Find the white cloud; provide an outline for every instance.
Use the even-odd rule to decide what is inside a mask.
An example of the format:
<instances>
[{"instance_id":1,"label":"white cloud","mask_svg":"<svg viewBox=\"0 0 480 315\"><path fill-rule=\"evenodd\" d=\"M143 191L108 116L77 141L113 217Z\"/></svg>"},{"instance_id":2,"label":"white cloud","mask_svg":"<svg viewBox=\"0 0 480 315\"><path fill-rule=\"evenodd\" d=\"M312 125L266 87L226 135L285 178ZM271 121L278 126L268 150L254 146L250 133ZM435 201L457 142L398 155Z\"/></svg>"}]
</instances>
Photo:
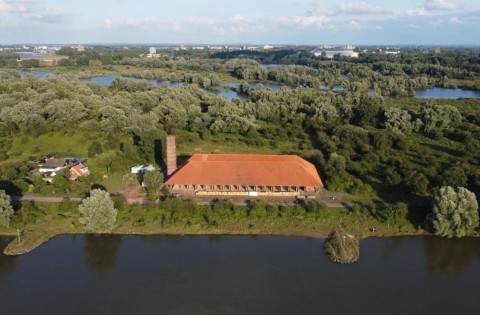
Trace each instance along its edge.
<instances>
[{"instance_id":1,"label":"white cloud","mask_svg":"<svg viewBox=\"0 0 480 315\"><path fill-rule=\"evenodd\" d=\"M428 16L435 15L430 11L428 10L424 7L417 7L413 9L411 9L406 11L406 14L410 16Z\"/></svg>"},{"instance_id":2,"label":"white cloud","mask_svg":"<svg viewBox=\"0 0 480 315\"><path fill-rule=\"evenodd\" d=\"M310 16L298 15L294 17L283 17L278 20L282 23L289 24L293 24L301 28L305 28L314 27L318 29L324 28L325 27L325 23L329 20L326 16Z\"/></svg>"},{"instance_id":3,"label":"white cloud","mask_svg":"<svg viewBox=\"0 0 480 315\"><path fill-rule=\"evenodd\" d=\"M406 14L410 16L435 16L444 14L445 11L459 10L463 8L463 5L458 2L454 0L425 0L424 6L417 7L406 11Z\"/></svg>"},{"instance_id":4,"label":"white cloud","mask_svg":"<svg viewBox=\"0 0 480 315\"><path fill-rule=\"evenodd\" d=\"M239 14L235 15L235 16L223 18L213 18L194 16L182 19L171 20L148 17L140 19L131 17L124 20L123 23L116 23L115 27L121 28L122 24L132 28L136 28L144 30L166 30L178 33L186 33L190 34L196 32L208 32L216 36L226 36L228 31L232 33L265 33L267 28L266 26L262 25L263 21L251 19Z\"/></svg>"},{"instance_id":5,"label":"white cloud","mask_svg":"<svg viewBox=\"0 0 480 315\"><path fill-rule=\"evenodd\" d=\"M344 2L340 1L337 5L333 7L327 8L321 3L314 3L315 11L314 9L316 15L332 16L339 15L354 15L385 14L389 14L393 13L389 10L376 6L370 4L365 2Z\"/></svg>"},{"instance_id":6,"label":"white cloud","mask_svg":"<svg viewBox=\"0 0 480 315\"><path fill-rule=\"evenodd\" d=\"M45 8L38 10L23 13L22 16L28 19L46 23L60 23L65 21L71 14L71 13L60 7L54 8Z\"/></svg>"},{"instance_id":7,"label":"white cloud","mask_svg":"<svg viewBox=\"0 0 480 315\"><path fill-rule=\"evenodd\" d=\"M315 11L315 15L334 15L336 14L334 10L331 8L327 8L321 3L314 3ZM308 15L314 15L309 10Z\"/></svg>"},{"instance_id":8,"label":"white cloud","mask_svg":"<svg viewBox=\"0 0 480 315\"><path fill-rule=\"evenodd\" d=\"M111 29L113 21L112 23L112 20L108 17L107 16L104 20L105 27L108 29Z\"/></svg>"},{"instance_id":9,"label":"white cloud","mask_svg":"<svg viewBox=\"0 0 480 315\"><path fill-rule=\"evenodd\" d=\"M355 2L349 3L339 2L335 8L336 14L349 14L353 15L364 14L390 14L391 12L389 10L363 2Z\"/></svg>"},{"instance_id":10,"label":"white cloud","mask_svg":"<svg viewBox=\"0 0 480 315\"><path fill-rule=\"evenodd\" d=\"M240 22L245 21L245 17L239 14L235 15L233 18L233 20L236 21Z\"/></svg>"},{"instance_id":11,"label":"white cloud","mask_svg":"<svg viewBox=\"0 0 480 315\"><path fill-rule=\"evenodd\" d=\"M142 24L141 20L134 18L129 18L126 20L126 24L129 26L141 26Z\"/></svg>"},{"instance_id":12,"label":"white cloud","mask_svg":"<svg viewBox=\"0 0 480 315\"><path fill-rule=\"evenodd\" d=\"M450 23L454 24L459 23L459 20L457 16L454 16L450 18Z\"/></svg>"},{"instance_id":13,"label":"white cloud","mask_svg":"<svg viewBox=\"0 0 480 315\"><path fill-rule=\"evenodd\" d=\"M344 25L347 29L354 30L365 29L366 27L366 26L357 22L352 20L353 21L351 21Z\"/></svg>"},{"instance_id":14,"label":"white cloud","mask_svg":"<svg viewBox=\"0 0 480 315\"><path fill-rule=\"evenodd\" d=\"M429 10L455 10L462 9L463 5L457 1L453 0L426 0L425 3L425 7Z\"/></svg>"},{"instance_id":15,"label":"white cloud","mask_svg":"<svg viewBox=\"0 0 480 315\"><path fill-rule=\"evenodd\" d=\"M51 8L47 7L40 6L41 2L40 4L37 0L0 0L0 12L6 12L11 13L17 16L25 19L47 23L60 23L66 20L72 13L60 7Z\"/></svg>"},{"instance_id":16,"label":"white cloud","mask_svg":"<svg viewBox=\"0 0 480 315\"><path fill-rule=\"evenodd\" d=\"M37 1L33 0L26 0L22 1L8 0L0 0L0 12L22 13L27 12L28 10L27 6L29 3L33 3Z\"/></svg>"}]
</instances>

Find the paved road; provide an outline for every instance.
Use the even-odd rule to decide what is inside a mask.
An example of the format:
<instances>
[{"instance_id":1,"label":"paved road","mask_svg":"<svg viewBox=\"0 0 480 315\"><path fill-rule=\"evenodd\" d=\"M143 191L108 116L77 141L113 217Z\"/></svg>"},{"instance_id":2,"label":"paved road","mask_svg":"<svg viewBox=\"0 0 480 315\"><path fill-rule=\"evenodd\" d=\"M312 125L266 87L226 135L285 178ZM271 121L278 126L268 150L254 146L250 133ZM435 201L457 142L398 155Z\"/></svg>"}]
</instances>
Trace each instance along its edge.
<instances>
[{"instance_id":1,"label":"paved road","mask_svg":"<svg viewBox=\"0 0 480 315\"><path fill-rule=\"evenodd\" d=\"M49 202L58 203L63 201L66 200L78 202L81 202L82 198L66 197L67 198L61 197L50 197L42 196L27 195L23 196L12 196L11 199L13 201L26 201L45 202ZM131 204L142 203L147 203L150 201L143 199L127 199L127 202Z\"/></svg>"}]
</instances>

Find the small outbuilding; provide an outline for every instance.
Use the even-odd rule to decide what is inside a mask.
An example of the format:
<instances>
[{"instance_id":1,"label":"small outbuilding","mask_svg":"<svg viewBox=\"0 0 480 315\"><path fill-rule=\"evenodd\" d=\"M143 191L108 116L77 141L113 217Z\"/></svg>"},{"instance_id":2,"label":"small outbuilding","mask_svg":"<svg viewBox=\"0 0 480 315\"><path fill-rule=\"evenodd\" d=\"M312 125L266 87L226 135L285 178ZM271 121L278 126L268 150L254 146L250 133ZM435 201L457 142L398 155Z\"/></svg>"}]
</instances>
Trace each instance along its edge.
<instances>
[{"instance_id":1,"label":"small outbuilding","mask_svg":"<svg viewBox=\"0 0 480 315\"><path fill-rule=\"evenodd\" d=\"M154 166L150 164L151 165L138 165L131 167L131 173L134 174L144 174L147 172L156 170Z\"/></svg>"}]
</instances>

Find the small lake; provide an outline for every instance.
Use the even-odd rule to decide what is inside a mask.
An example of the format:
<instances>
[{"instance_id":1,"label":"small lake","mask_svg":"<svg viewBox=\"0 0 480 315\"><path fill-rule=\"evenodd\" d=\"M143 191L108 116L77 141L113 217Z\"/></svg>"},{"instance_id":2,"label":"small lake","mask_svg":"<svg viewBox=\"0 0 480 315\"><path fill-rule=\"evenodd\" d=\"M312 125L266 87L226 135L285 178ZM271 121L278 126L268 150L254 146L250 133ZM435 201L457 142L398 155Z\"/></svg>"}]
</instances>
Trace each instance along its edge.
<instances>
[{"instance_id":1,"label":"small lake","mask_svg":"<svg viewBox=\"0 0 480 315\"><path fill-rule=\"evenodd\" d=\"M230 90L207 90L207 91L216 95L225 95L230 102L234 97L238 98L242 101L248 99L248 95L240 93ZM276 92L280 91L283 87L288 90L292 90L295 88L290 86L279 84L267 82L254 82L249 83L250 89L255 89L260 83L266 88L271 89ZM236 89L242 82L227 82L220 85L231 88Z\"/></svg>"},{"instance_id":2,"label":"small lake","mask_svg":"<svg viewBox=\"0 0 480 315\"><path fill-rule=\"evenodd\" d=\"M28 254L12 257L0 255L0 290L3 302L2 314L268 314L478 314L478 281L480 277L480 239L444 239L433 237L372 238L362 241L360 246L361 260L353 265L341 265L330 262L324 254L323 241L299 237L251 236L121 236L63 235L55 238ZM7 239L0 239L3 248Z\"/></svg>"},{"instance_id":3,"label":"small lake","mask_svg":"<svg viewBox=\"0 0 480 315\"><path fill-rule=\"evenodd\" d=\"M286 85L280 83L260 82L250 82L249 85L251 89L255 89L259 84L261 84L266 88L271 89L276 92L277 92L283 87L284 87L288 90L292 90L295 88L294 87ZM226 83L222 83L221 85L225 87L235 88L235 89L243 82L228 82Z\"/></svg>"},{"instance_id":4,"label":"small lake","mask_svg":"<svg viewBox=\"0 0 480 315\"><path fill-rule=\"evenodd\" d=\"M82 81L91 82L96 82L102 85L106 86L110 85L112 81L118 78L121 78L128 79L136 81L139 80L143 80L140 78L133 77L118 75L111 75L109 76L97 76L81 79ZM153 84L158 87L162 86L163 84L167 84L168 88L169 87L183 86L185 84L182 82L175 82L167 80L163 81L156 80L152 79L149 79L145 81L147 81Z\"/></svg>"},{"instance_id":5,"label":"small lake","mask_svg":"<svg viewBox=\"0 0 480 315\"><path fill-rule=\"evenodd\" d=\"M19 54L19 58L24 59L45 59L46 57L46 55L44 54L37 54L33 53L29 54L25 53L23 54Z\"/></svg>"},{"instance_id":6,"label":"small lake","mask_svg":"<svg viewBox=\"0 0 480 315\"><path fill-rule=\"evenodd\" d=\"M340 85L336 85L330 88L330 86L325 84L321 84L320 88L323 89L325 89L330 90L330 89L334 91L343 91L344 89L344 87Z\"/></svg>"},{"instance_id":7,"label":"small lake","mask_svg":"<svg viewBox=\"0 0 480 315\"><path fill-rule=\"evenodd\" d=\"M295 67L299 66L300 65L292 64L285 65L283 64L260 64L260 66L262 69L266 69L272 67L284 66ZM318 69L311 67L310 68L316 72L314 73L318 73ZM309 66L305 66L303 67L307 67Z\"/></svg>"},{"instance_id":8,"label":"small lake","mask_svg":"<svg viewBox=\"0 0 480 315\"><path fill-rule=\"evenodd\" d=\"M447 99L471 98L480 98L480 91L476 91L470 90L446 88L434 87L436 88L432 88L421 90L415 90L414 98L418 98L422 99L426 98ZM368 92L369 94L373 94L373 89L369 89ZM397 98L409 98L402 96L397 96Z\"/></svg>"},{"instance_id":9,"label":"small lake","mask_svg":"<svg viewBox=\"0 0 480 315\"><path fill-rule=\"evenodd\" d=\"M52 72L40 71L36 71L20 69L18 70L20 75L23 76L23 74L36 74L40 79L44 79L47 75L56 75Z\"/></svg>"},{"instance_id":10,"label":"small lake","mask_svg":"<svg viewBox=\"0 0 480 315\"><path fill-rule=\"evenodd\" d=\"M237 91L227 90L206 90L209 92L217 96L220 95L225 95L229 101L232 101L233 98L238 98L243 101L244 100L248 99L248 95L239 93L235 92Z\"/></svg>"},{"instance_id":11,"label":"small lake","mask_svg":"<svg viewBox=\"0 0 480 315\"><path fill-rule=\"evenodd\" d=\"M415 90L415 98L432 98L447 99L470 98L480 98L480 91L476 91L459 89L445 88L436 87L424 90Z\"/></svg>"}]
</instances>

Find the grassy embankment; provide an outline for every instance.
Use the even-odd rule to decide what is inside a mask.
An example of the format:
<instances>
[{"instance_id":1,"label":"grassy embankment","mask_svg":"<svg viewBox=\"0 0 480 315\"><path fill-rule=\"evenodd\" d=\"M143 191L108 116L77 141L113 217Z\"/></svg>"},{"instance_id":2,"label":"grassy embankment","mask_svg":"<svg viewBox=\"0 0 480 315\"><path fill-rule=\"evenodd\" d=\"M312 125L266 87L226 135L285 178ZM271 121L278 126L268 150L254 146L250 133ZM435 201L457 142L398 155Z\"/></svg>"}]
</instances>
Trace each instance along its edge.
<instances>
[{"instance_id":1,"label":"grassy embankment","mask_svg":"<svg viewBox=\"0 0 480 315\"><path fill-rule=\"evenodd\" d=\"M123 204L119 210L113 234L136 234L140 235L167 234L193 235L200 234L277 235L292 235L325 238L340 225L344 230L353 235L358 239L375 236L414 235L429 234L420 227L417 218L411 221L403 221L398 224L390 224L382 222L380 218L382 214L380 209L363 209L358 213L352 213L348 210L343 208L331 208L321 207L317 214L313 215L302 208L296 207L285 208L272 214L268 209L264 217L259 217L259 213L245 206L236 206L230 213L208 206L196 206L194 210L185 210L181 204L178 210L168 210L157 205L127 205ZM66 202L56 204L52 203L39 203L23 202L17 205L17 212L13 217L10 228L0 228L0 235L10 236L17 236L16 228L23 230L20 242L17 237L5 248L5 253L14 255L28 252L57 235L66 234L83 234L87 232L79 222L78 203ZM375 227L378 232L370 232L370 227ZM185 203L185 209L190 207Z\"/></svg>"}]
</instances>

